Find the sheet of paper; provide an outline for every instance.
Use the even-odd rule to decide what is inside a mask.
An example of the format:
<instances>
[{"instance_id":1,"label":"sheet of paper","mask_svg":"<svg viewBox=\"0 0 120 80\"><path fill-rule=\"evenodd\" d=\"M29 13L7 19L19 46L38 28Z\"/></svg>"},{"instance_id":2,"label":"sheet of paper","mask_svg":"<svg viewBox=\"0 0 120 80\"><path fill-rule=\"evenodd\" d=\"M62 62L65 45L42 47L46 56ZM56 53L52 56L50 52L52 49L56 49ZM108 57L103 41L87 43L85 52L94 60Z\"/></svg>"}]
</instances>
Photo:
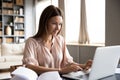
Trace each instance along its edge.
<instances>
[{"instance_id":1,"label":"sheet of paper","mask_svg":"<svg viewBox=\"0 0 120 80\"><path fill-rule=\"evenodd\" d=\"M42 74L38 77L38 80L62 80L62 79L59 74L58 71L49 71L51 72L46 72Z\"/></svg>"},{"instance_id":2,"label":"sheet of paper","mask_svg":"<svg viewBox=\"0 0 120 80\"><path fill-rule=\"evenodd\" d=\"M18 67L18 68L10 74L14 75L14 77L10 80L37 80L38 76L36 72L30 69L23 67Z\"/></svg>"}]
</instances>

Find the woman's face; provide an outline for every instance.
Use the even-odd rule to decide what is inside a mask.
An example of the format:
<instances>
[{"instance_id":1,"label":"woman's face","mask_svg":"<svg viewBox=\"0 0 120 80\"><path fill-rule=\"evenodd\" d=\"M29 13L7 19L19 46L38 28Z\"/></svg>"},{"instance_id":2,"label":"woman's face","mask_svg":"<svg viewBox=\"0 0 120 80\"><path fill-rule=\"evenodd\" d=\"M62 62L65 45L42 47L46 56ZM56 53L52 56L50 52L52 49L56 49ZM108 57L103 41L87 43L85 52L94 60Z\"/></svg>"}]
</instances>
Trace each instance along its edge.
<instances>
[{"instance_id":1,"label":"woman's face","mask_svg":"<svg viewBox=\"0 0 120 80\"><path fill-rule=\"evenodd\" d=\"M56 36L61 29L62 27L63 20L61 16L55 16L53 17L48 20L48 27L47 25L48 29L48 33L51 35Z\"/></svg>"}]
</instances>

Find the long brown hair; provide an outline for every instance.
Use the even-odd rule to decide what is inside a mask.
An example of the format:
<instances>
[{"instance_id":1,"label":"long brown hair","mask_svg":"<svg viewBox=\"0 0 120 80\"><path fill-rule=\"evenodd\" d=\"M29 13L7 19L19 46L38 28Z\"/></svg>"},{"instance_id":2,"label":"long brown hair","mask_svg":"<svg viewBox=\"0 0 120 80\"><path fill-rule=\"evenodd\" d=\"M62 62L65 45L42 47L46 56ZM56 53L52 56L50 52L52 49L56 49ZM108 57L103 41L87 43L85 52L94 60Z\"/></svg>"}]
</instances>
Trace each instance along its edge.
<instances>
[{"instance_id":1,"label":"long brown hair","mask_svg":"<svg viewBox=\"0 0 120 80\"><path fill-rule=\"evenodd\" d=\"M34 36L33 37L33 38L37 38L36 39L41 37L46 36L48 31L46 30L48 30L47 27L48 20L52 17L57 16L62 16L63 18L62 12L59 8L52 5L50 5L44 9L40 17L39 24L38 28L39 26L37 34Z\"/></svg>"}]
</instances>

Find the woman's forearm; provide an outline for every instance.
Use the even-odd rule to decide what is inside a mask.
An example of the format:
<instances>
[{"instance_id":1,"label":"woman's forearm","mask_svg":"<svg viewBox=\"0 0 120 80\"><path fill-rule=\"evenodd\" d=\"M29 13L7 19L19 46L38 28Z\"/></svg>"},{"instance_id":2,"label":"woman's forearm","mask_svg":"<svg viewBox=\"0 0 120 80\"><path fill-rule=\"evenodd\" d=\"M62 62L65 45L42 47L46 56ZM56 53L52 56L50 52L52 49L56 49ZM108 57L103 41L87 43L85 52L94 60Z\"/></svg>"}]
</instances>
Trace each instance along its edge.
<instances>
[{"instance_id":1,"label":"woman's forearm","mask_svg":"<svg viewBox=\"0 0 120 80\"><path fill-rule=\"evenodd\" d=\"M26 67L32 69L33 70L38 74L39 74L50 71L58 71L59 73L60 69L58 68L48 68L40 66L36 66L31 64L27 64Z\"/></svg>"},{"instance_id":2,"label":"woman's forearm","mask_svg":"<svg viewBox=\"0 0 120 80\"><path fill-rule=\"evenodd\" d=\"M63 74L75 71L82 70L82 69L84 65L83 64L79 64L73 63L71 64L70 64L66 66L63 68L47 68L42 66L38 66L30 64L27 64L26 67L31 69L35 71L37 74L41 74L45 72L52 71L57 71L61 74Z\"/></svg>"}]
</instances>

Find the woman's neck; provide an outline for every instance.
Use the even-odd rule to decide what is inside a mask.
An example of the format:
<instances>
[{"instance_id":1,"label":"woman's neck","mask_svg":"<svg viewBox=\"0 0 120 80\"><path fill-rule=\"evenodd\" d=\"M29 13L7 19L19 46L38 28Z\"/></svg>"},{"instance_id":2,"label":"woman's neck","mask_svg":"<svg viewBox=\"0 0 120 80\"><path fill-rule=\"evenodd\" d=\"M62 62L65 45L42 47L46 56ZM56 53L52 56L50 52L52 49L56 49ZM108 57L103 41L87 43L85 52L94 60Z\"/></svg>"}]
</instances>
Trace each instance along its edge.
<instances>
[{"instance_id":1,"label":"woman's neck","mask_svg":"<svg viewBox=\"0 0 120 80\"><path fill-rule=\"evenodd\" d=\"M51 48L53 43L52 42L53 36L51 35L47 37L43 40L43 45L46 46L51 52Z\"/></svg>"},{"instance_id":2,"label":"woman's neck","mask_svg":"<svg viewBox=\"0 0 120 80\"><path fill-rule=\"evenodd\" d=\"M53 36L51 35L49 35L47 39L47 42L52 42Z\"/></svg>"},{"instance_id":3,"label":"woman's neck","mask_svg":"<svg viewBox=\"0 0 120 80\"><path fill-rule=\"evenodd\" d=\"M51 35L47 35L49 36L44 37L46 36L43 37L43 42L51 42L53 38L53 36Z\"/></svg>"}]
</instances>

